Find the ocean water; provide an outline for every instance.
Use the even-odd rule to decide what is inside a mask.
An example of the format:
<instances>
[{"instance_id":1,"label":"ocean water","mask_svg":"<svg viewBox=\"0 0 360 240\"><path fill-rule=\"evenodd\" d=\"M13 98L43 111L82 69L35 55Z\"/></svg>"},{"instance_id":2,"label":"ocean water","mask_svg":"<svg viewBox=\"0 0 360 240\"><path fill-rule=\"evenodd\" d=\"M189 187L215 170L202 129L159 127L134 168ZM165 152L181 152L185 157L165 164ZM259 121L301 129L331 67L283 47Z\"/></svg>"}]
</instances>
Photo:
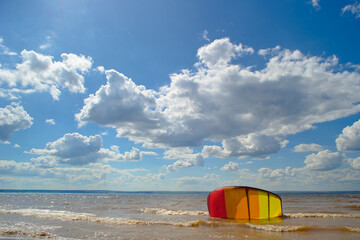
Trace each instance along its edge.
<instances>
[{"instance_id":1,"label":"ocean water","mask_svg":"<svg viewBox=\"0 0 360 240\"><path fill-rule=\"evenodd\" d=\"M19 239L178 239L282 239L360 239L360 192L322 193L278 193L282 199L284 217L269 220L257 221L241 221L211 218L208 214L206 201L208 193L162 192L124 193L112 192L16 192L2 191L0 195L0 238Z\"/></svg>"}]
</instances>

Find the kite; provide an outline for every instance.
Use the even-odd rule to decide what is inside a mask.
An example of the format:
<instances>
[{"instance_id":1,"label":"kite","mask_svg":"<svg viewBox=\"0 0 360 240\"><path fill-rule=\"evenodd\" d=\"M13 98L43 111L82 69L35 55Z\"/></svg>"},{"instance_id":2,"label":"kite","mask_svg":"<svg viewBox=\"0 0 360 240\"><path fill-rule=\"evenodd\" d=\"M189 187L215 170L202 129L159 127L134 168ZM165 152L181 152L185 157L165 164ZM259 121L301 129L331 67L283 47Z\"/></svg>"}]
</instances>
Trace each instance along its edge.
<instances>
[{"instance_id":1,"label":"kite","mask_svg":"<svg viewBox=\"0 0 360 240\"><path fill-rule=\"evenodd\" d=\"M268 219L282 216L282 201L279 195L270 192L265 190L249 187L234 186L230 187L225 187L214 190L208 195L207 202L208 210L211 217L224 218L247 220L251 220L255 219L259 220L264 219Z\"/></svg>"}]
</instances>

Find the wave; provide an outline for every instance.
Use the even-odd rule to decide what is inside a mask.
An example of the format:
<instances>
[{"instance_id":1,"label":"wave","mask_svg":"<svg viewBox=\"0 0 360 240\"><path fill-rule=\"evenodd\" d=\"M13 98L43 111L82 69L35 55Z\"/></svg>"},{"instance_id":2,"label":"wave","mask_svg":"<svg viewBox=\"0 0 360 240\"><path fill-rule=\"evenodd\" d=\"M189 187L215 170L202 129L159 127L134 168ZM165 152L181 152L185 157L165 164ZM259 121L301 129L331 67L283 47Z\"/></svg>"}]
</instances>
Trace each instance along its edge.
<instances>
[{"instance_id":1,"label":"wave","mask_svg":"<svg viewBox=\"0 0 360 240\"><path fill-rule=\"evenodd\" d=\"M64 220L87 220L88 218L95 217L95 215L94 214L84 213L78 213L66 211L62 211L43 209L10 209L12 210L6 209L0 209L0 214L12 214L25 216L29 217L44 218L48 218Z\"/></svg>"},{"instance_id":2,"label":"wave","mask_svg":"<svg viewBox=\"0 0 360 240\"><path fill-rule=\"evenodd\" d=\"M142 212L150 214L163 215L183 215L200 216L208 216L208 212L200 211L196 211L178 210L173 210L161 208L144 208L139 210L143 211Z\"/></svg>"},{"instance_id":3,"label":"wave","mask_svg":"<svg viewBox=\"0 0 360 240\"><path fill-rule=\"evenodd\" d=\"M345 226L344 229L347 231L353 232L360 233L360 228L352 227Z\"/></svg>"},{"instance_id":4,"label":"wave","mask_svg":"<svg viewBox=\"0 0 360 240\"><path fill-rule=\"evenodd\" d=\"M355 210L360 210L360 205L355 204L353 205L349 205L342 207L345 208Z\"/></svg>"},{"instance_id":5,"label":"wave","mask_svg":"<svg viewBox=\"0 0 360 240\"><path fill-rule=\"evenodd\" d=\"M56 236L50 233L44 232L43 231L39 232L35 231L31 231L20 229L4 228L0 228L0 233L3 234L19 237L19 236L23 236L28 237L37 238L39 237L48 239L49 238L55 238Z\"/></svg>"},{"instance_id":6,"label":"wave","mask_svg":"<svg viewBox=\"0 0 360 240\"><path fill-rule=\"evenodd\" d=\"M219 219L207 221L203 220L199 220L184 222L158 221L140 220L136 219L122 218L100 217L89 213L79 213L67 211L61 211L42 209L0 209L0 214L13 214L28 217L51 219L55 219L63 221L80 221L103 224L114 225L164 225L182 227L198 227L202 226L211 227L232 226L241 227L247 227L252 229L264 231L279 232L314 231L343 231L356 233L360 233L360 228L347 226L328 228L324 228L312 226L292 226L268 224L240 223L229 220ZM0 228L0 233L11 235L19 235L36 238L38 237L53 238L55 235L43 231L35 232L19 229L8 229ZM287 214L286 217L349 217L349 214L335 214L298 213L294 214Z\"/></svg>"},{"instance_id":7,"label":"wave","mask_svg":"<svg viewBox=\"0 0 360 240\"><path fill-rule=\"evenodd\" d=\"M61 211L42 209L0 209L0 214L13 214L28 217L42 218L55 219L65 221L84 221L98 223L117 225L169 225L183 227L196 227L201 225L216 226L220 224L215 222L210 222L198 220L186 222L171 222L149 221L141 220L125 218L96 217L96 215L88 213L78 213L66 211Z\"/></svg>"},{"instance_id":8,"label":"wave","mask_svg":"<svg viewBox=\"0 0 360 240\"><path fill-rule=\"evenodd\" d=\"M288 218L360 218L360 215L358 214L347 214L329 213L289 213L287 214L283 214L283 217Z\"/></svg>"},{"instance_id":9,"label":"wave","mask_svg":"<svg viewBox=\"0 0 360 240\"><path fill-rule=\"evenodd\" d=\"M259 225L248 223L246 223L247 226L253 229L275 232L286 232L307 231L334 231L347 232L351 232L360 233L360 228L354 227L345 226L335 227L325 227L305 226L295 226L275 225Z\"/></svg>"},{"instance_id":10,"label":"wave","mask_svg":"<svg viewBox=\"0 0 360 240\"><path fill-rule=\"evenodd\" d=\"M259 225L248 223L246 223L247 226L254 229L267 231L278 232L286 232L303 231L312 229L312 227L306 226L293 226L275 225Z\"/></svg>"}]
</instances>

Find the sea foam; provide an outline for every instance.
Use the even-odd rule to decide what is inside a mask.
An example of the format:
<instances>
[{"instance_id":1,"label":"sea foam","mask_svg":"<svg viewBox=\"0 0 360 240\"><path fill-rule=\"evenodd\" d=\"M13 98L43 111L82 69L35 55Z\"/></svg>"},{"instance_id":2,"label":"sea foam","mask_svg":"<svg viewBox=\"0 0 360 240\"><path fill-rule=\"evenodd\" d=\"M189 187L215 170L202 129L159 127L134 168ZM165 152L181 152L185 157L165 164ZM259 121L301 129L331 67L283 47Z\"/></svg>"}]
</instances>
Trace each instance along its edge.
<instances>
[{"instance_id":1,"label":"sea foam","mask_svg":"<svg viewBox=\"0 0 360 240\"><path fill-rule=\"evenodd\" d=\"M289 214L284 214L283 217L290 218L360 218L360 215L358 214L350 214L352 213L347 214L329 213L287 213Z\"/></svg>"},{"instance_id":2,"label":"sea foam","mask_svg":"<svg viewBox=\"0 0 360 240\"><path fill-rule=\"evenodd\" d=\"M173 210L162 208L144 208L140 210L142 211L142 212L150 214L163 215L182 215L201 216L207 216L208 214L208 212L200 211L196 211L178 210Z\"/></svg>"}]
</instances>

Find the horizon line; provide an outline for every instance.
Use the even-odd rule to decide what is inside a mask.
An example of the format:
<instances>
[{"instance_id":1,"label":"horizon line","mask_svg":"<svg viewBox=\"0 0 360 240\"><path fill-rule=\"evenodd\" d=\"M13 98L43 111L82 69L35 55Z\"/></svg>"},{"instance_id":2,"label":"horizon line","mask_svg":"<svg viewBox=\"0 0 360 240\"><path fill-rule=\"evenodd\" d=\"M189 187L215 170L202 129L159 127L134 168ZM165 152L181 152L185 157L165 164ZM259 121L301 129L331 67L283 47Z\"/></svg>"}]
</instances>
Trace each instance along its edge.
<instances>
[{"instance_id":1,"label":"horizon line","mask_svg":"<svg viewBox=\"0 0 360 240\"><path fill-rule=\"evenodd\" d=\"M209 193L213 190L178 190L180 191L172 190L140 190L136 191L124 190L79 190L81 189L73 190L68 190L60 189L62 190L50 189L0 189L0 193L5 192L37 192L42 193L40 192L57 193ZM273 191L271 192L284 193L360 193L360 190L331 190L329 191L323 190L280 190L278 191Z\"/></svg>"}]
</instances>

